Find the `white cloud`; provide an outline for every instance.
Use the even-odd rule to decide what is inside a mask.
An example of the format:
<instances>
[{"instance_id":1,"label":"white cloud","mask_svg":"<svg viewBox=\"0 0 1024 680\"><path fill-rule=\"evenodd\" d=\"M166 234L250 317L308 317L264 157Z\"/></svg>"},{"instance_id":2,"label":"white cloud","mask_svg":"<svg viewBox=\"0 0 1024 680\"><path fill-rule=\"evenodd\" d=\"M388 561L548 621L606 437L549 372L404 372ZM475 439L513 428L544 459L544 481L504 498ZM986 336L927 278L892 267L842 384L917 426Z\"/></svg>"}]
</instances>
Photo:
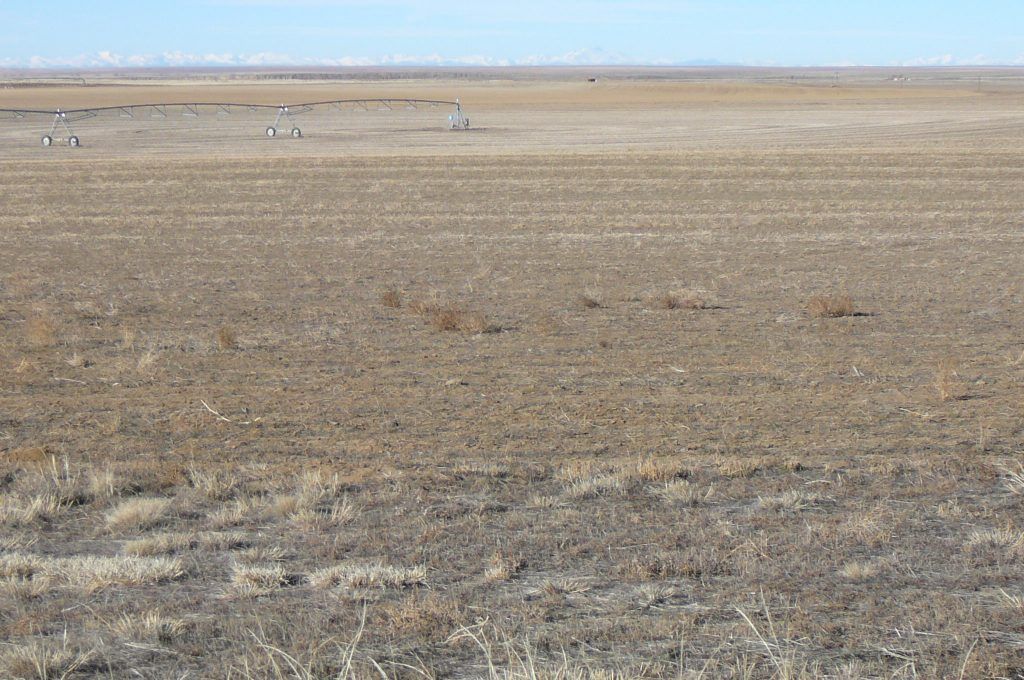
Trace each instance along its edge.
<instances>
[{"instance_id":1,"label":"white cloud","mask_svg":"<svg viewBox=\"0 0 1024 680\"><path fill-rule=\"evenodd\" d=\"M928 57L921 57L892 63L893 66L910 67L972 66L1011 66L1024 65L1024 54L1008 59L1002 59L994 58L981 54L970 57L958 57L948 54Z\"/></svg>"},{"instance_id":2,"label":"white cloud","mask_svg":"<svg viewBox=\"0 0 1024 680\"><path fill-rule=\"evenodd\" d=\"M344 56L325 58L297 58L285 53L265 52L247 54L217 53L200 54L177 51L143 55L122 55L108 51L58 58L35 56L25 60L8 59L0 60L0 66L11 68L116 68L143 67L196 67L209 66L232 67L259 67L282 66L300 67L389 66L518 66L567 65L666 65L672 62L655 60L639 60L620 53L596 49L582 49L559 55L533 55L517 59L504 59L481 55L445 56L437 53L421 55L399 53L374 57Z\"/></svg>"}]
</instances>

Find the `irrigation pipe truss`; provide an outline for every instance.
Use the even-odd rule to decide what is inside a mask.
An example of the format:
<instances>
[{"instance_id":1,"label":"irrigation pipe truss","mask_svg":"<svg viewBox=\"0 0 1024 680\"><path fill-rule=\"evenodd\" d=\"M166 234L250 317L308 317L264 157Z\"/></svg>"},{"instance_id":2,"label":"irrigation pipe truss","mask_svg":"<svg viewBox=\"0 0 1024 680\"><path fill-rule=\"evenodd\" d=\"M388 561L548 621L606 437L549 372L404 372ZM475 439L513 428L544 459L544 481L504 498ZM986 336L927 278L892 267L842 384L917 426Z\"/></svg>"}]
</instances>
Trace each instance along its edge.
<instances>
[{"instance_id":1,"label":"irrigation pipe truss","mask_svg":"<svg viewBox=\"0 0 1024 680\"><path fill-rule=\"evenodd\" d=\"M119 118L132 119L143 117L164 119L176 115L197 118L202 114L223 116L231 114L233 110L245 110L250 112L276 111L275 121L264 130L268 137L276 137L282 130L282 121L291 125L290 136L299 139L303 134L292 118L320 107L328 107L337 111L352 110L369 110L371 105L380 110L393 111L396 107L415 110L422 106L438 107L443 106L454 106L454 113L448 117L449 128L455 130L469 129L469 119L465 116L459 100L433 100L409 98L381 98L376 99L346 99L279 105L232 103L162 103L96 107L64 110L28 109L0 109L0 117L18 120L33 116L53 116L50 132L41 138L42 147L50 147L56 142L63 142L72 147L80 147L80 138L72 131L71 124L112 112L117 114ZM60 131L66 132L67 137L54 137Z\"/></svg>"}]
</instances>

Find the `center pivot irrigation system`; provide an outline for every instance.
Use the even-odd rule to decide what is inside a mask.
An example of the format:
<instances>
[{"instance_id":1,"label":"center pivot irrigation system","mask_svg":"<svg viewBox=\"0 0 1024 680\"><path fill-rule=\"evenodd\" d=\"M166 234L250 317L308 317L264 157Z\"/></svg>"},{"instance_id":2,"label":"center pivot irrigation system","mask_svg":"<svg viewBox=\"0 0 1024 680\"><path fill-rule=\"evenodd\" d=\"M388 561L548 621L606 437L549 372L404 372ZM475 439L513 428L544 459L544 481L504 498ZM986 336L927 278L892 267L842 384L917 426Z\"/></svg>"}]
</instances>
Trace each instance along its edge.
<instances>
[{"instance_id":1,"label":"center pivot irrigation system","mask_svg":"<svg viewBox=\"0 0 1024 680\"><path fill-rule=\"evenodd\" d=\"M470 127L469 118L465 116L460 101L384 98L380 99L349 99L278 105L231 103L175 103L137 104L64 110L0 109L0 116L17 120L35 116L53 116L49 132L41 137L42 147L50 147L57 143L64 143L71 147L80 147L80 139L73 131L72 124L108 113L124 119L150 118L165 119L175 116L198 118L202 115L229 116L235 111L262 112L277 111L273 124L265 129L266 136L272 138L283 132L288 132L292 138L302 138L302 132L293 117L325 107L338 111L369 111L372 105L376 110L390 111L400 108L416 110L423 106L434 108L445 106L454 107L454 111L448 118L448 127L452 130L464 130ZM54 136L66 132L66 137Z\"/></svg>"}]
</instances>

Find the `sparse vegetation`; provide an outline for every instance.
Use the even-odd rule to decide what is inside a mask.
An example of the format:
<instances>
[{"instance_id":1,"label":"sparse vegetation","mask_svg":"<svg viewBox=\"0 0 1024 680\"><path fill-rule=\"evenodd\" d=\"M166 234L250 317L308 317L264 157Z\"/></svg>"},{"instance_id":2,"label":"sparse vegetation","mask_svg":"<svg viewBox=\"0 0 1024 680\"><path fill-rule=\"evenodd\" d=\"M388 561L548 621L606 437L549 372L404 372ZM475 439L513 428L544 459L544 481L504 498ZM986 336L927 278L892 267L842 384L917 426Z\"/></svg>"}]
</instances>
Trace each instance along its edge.
<instances>
[{"instance_id":1,"label":"sparse vegetation","mask_svg":"<svg viewBox=\"0 0 1024 680\"><path fill-rule=\"evenodd\" d=\"M238 347L237 335L234 329L228 326L223 326L218 329L216 336L216 343L219 350L224 351L232 350Z\"/></svg>"},{"instance_id":2,"label":"sparse vegetation","mask_svg":"<svg viewBox=\"0 0 1024 680\"><path fill-rule=\"evenodd\" d=\"M810 298L807 304L808 311L812 316L822 318L837 318L851 316L855 315L855 308L852 298L846 294L835 294L833 295L816 295Z\"/></svg>"},{"instance_id":3,"label":"sparse vegetation","mask_svg":"<svg viewBox=\"0 0 1024 680\"><path fill-rule=\"evenodd\" d=\"M43 348L52 346L56 343L57 325L55 321L48 315L32 315L25 322L25 338L32 347L37 348Z\"/></svg>"},{"instance_id":4,"label":"sparse vegetation","mask_svg":"<svg viewBox=\"0 0 1024 680\"><path fill-rule=\"evenodd\" d=\"M381 294L380 300L382 305L389 308L400 308L402 305L402 300L401 295L398 290L392 288L385 291Z\"/></svg>"},{"instance_id":5,"label":"sparse vegetation","mask_svg":"<svg viewBox=\"0 0 1024 680\"><path fill-rule=\"evenodd\" d=\"M167 134L178 122L137 118L130 145L116 116L90 119L88 157L25 143L26 122L0 126L0 637L0 676L303 679L385 677L561 678L1013 678L1019 675L1024 548L1019 284L1024 255L1006 217L1021 213L1020 155L1012 77L999 96L978 97L949 82L933 91L930 79L902 89L699 83L626 77L582 95L555 82L458 80L492 124L466 136L403 123L364 134L322 134L309 144L251 144L249 123L199 119L179 141ZM126 89L99 86L0 90L0 99L120 99ZM853 290L855 321L812 317L809 295ZM345 88L447 90L452 86L406 80ZM330 124L380 126L386 115L331 115ZM304 80L287 86L315 93L327 86Z\"/></svg>"},{"instance_id":6,"label":"sparse vegetation","mask_svg":"<svg viewBox=\"0 0 1024 680\"><path fill-rule=\"evenodd\" d=\"M106 522L108 529L119 532L128 531L142 531L159 525L164 521L171 504L170 499L162 498L132 498L122 502L107 513Z\"/></svg>"},{"instance_id":7,"label":"sparse vegetation","mask_svg":"<svg viewBox=\"0 0 1024 680\"><path fill-rule=\"evenodd\" d=\"M958 373L958 362L953 359L944 359L936 365L934 385L938 393L939 398L942 402L965 399L968 394L967 386Z\"/></svg>"}]
</instances>

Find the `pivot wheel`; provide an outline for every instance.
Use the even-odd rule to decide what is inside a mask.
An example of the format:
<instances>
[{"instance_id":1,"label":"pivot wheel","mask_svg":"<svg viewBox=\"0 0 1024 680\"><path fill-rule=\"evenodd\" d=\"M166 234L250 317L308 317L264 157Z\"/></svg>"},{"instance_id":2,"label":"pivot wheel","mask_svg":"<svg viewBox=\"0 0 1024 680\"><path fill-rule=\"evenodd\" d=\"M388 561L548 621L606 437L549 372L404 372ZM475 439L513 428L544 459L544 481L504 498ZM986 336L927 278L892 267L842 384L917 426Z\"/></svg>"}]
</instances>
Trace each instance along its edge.
<instances>
[{"instance_id":1,"label":"pivot wheel","mask_svg":"<svg viewBox=\"0 0 1024 680\"><path fill-rule=\"evenodd\" d=\"M43 147L49 147L53 144L53 140L51 136L46 135L41 138L41 143Z\"/></svg>"},{"instance_id":2,"label":"pivot wheel","mask_svg":"<svg viewBox=\"0 0 1024 680\"><path fill-rule=\"evenodd\" d=\"M69 141L69 146L72 147L79 147L80 145L80 141L78 137L76 136L71 136L68 141Z\"/></svg>"},{"instance_id":3,"label":"pivot wheel","mask_svg":"<svg viewBox=\"0 0 1024 680\"><path fill-rule=\"evenodd\" d=\"M276 128L272 127L267 127L266 132L267 136L272 138L276 136L277 132Z\"/></svg>"},{"instance_id":4,"label":"pivot wheel","mask_svg":"<svg viewBox=\"0 0 1024 680\"><path fill-rule=\"evenodd\" d=\"M291 130L291 134L293 138L300 138L302 135L301 130L297 127L296 127Z\"/></svg>"}]
</instances>

